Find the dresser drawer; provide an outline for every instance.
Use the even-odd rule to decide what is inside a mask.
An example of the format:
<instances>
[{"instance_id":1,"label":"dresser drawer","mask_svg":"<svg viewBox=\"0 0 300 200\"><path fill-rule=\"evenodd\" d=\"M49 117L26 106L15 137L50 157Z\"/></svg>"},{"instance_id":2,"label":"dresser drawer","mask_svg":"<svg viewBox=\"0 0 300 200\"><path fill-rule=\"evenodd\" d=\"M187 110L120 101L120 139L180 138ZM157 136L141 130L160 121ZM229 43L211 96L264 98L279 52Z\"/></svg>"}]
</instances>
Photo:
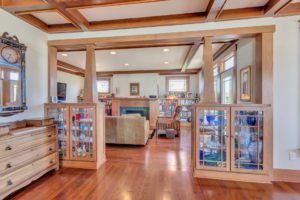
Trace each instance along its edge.
<instances>
[{"instance_id":1,"label":"dresser drawer","mask_svg":"<svg viewBox=\"0 0 300 200\"><path fill-rule=\"evenodd\" d=\"M57 156L55 153L43 158L15 171L9 174L0 177L0 194L2 193L6 193L13 189L23 182L27 181L42 172L55 165L56 165L57 160Z\"/></svg>"},{"instance_id":2,"label":"dresser drawer","mask_svg":"<svg viewBox=\"0 0 300 200\"><path fill-rule=\"evenodd\" d=\"M56 140L56 130L54 125L53 127L49 127L45 129L39 131L26 134L19 137L14 137L13 139L3 140L0 143L0 159L16 153L39 145L53 140Z\"/></svg>"},{"instance_id":3,"label":"dresser drawer","mask_svg":"<svg viewBox=\"0 0 300 200\"><path fill-rule=\"evenodd\" d=\"M54 141L52 142L46 143L30 149L25 150L13 155L14 156L7 157L0 159L0 176L11 172L28 164L34 161L53 153L57 151L56 148L56 142Z\"/></svg>"}]
</instances>

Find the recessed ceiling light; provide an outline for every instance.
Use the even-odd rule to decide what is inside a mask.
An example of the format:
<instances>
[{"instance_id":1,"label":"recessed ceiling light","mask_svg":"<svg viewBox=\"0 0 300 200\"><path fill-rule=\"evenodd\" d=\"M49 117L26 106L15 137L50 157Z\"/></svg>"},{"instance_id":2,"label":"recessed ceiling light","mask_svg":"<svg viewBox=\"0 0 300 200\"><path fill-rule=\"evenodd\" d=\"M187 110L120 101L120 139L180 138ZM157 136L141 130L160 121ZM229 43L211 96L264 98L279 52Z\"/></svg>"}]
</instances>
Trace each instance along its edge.
<instances>
[{"instance_id":1,"label":"recessed ceiling light","mask_svg":"<svg viewBox=\"0 0 300 200\"><path fill-rule=\"evenodd\" d=\"M166 65L170 63L167 61L165 61L164 64L166 64Z\"/></svg>"},{"instance_id":2,"label":"recessed ceiling light","mask_svg":"<svg viewBox=\"0 0 300 200\"><path fill-rule=\"evenodd\" d=\"M126 63L123 65L128 66L129 66L129 63Z\"/></svg>"},{"instance_id":3,"label":"recessed ceiling light","mask_svg":"<svg viewBox=\"0 0 300 200\"><path fill-rule=\"evenodd\" d=\"M167 48L166 48L162 50L165 52L169 52L171 50Z\"/></svg>"},{"instance_id":4,"label":"recessed ceiling light","mask_svg":"<svg viewBox=\"0 0 300 200\"><path fill-rule=\"evenodd\" d=\"M60 54L65 57L67 57L69 55L65 53Z\"/></svg>"},{"instance_id":5,"label":"recessed ceiling light","mask_svg":"<svg viewBox=\"0 0 300 200\"><path fill-rule=\"evenodd\" d=\"M117 52L115 51L111 51L110 54L113 55L117 54Z\"/></svg>"}]
</instances>

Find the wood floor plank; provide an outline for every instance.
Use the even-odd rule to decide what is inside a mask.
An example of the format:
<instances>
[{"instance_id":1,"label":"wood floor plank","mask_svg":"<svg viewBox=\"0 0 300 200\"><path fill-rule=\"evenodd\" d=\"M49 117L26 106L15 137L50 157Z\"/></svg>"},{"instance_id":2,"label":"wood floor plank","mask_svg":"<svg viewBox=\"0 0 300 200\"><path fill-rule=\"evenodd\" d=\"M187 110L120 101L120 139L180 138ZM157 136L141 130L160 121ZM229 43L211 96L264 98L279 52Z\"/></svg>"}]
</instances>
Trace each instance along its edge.
<instances>
[{"instance_id":1,"label":"wood floor plank","mask_svg":"<svg viewBox=\"0 0 300 200\"><path fill-rule=\"evenodd\" d=\"M190 166L190 130L183 130L180 138L174 139L176 140L160 138L157 143L152 139L145 147L139 146L129 146L111 145L107 147L107 162L97 171L91 170L71 169L65 168L61 169L57 172L51 172L32 184L7 198L15 200L123 200L229 200L300 200L300 184L294 183L277 182L272 185L268 184L245 183L230 181L223 181L204 179L196 179L192 177Z\"/></svg>"}]
</instances>

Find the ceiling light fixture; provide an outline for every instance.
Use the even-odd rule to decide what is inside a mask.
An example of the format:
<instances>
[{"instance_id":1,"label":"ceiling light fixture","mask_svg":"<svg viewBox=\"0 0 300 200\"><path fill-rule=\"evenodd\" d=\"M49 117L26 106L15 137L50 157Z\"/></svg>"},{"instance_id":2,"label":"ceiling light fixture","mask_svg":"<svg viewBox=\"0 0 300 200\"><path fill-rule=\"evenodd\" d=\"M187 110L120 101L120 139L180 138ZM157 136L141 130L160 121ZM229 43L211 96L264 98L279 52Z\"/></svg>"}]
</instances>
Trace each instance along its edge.
<instances>
[{"instance_id":1,"label":"ceiling light fixture","mask_svg":"<svg viewBox=\"0 0 300 200\"><path fill-rule=\"evenodd\" d=\"M60 54L65 57L67 57L69 55L65 53Z\"/></svg>"},{"instance_id":2,"label":"ceiling light fixture","mask_svg":"<svg viewBox=\"0 0 300 200\"><path fill-rule=\"evenodd\" d=\"M166 64L166 65L170 63L167 61L165 61L164 64Z\"/></svg>"},{"instance_id":3,"label":"ceiling light fixture","mask_svg":"<svg viewBox=\"0 0 300 200\"><path fill-rule=\"evenodd\" d=\"M126 63L123 65L128 66L129 66L129 63Z\"/></svg>"},{"instance_id":4,"label":"ceiling light fixture","mask_svg":"<svg viewBox=\"0 0 300 200\"><path fill-rule=\"evenodd\" d=\"M116 55L118 53L115 51L111 51L110 54L112 55Z\"/></svg>"},{"instance_id":5,"label":"ceiling light fixture","mask_svg":"<svg viewBox=\"0 0 300 200\"><path fill-rule=\"evenodd\" d=\"M167 48L166 48L162 50L165 52L169 52L171 50Z\"/></svg>"}]
</instances>

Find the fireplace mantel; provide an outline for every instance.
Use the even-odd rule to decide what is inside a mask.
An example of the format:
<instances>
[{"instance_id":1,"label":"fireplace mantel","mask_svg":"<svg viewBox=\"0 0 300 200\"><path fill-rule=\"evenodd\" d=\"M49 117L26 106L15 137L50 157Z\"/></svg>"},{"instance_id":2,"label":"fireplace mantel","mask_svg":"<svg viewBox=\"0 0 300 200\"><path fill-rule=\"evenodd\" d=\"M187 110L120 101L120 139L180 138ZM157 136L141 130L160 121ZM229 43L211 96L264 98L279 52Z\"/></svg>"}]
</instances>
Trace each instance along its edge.
<instances>
[{"instance_id":1,"label":"fireplace mantel","mask_svg":"<svg viewBox=\"0 0 300 200\"><path fill-rule=\"evenodd\" d=\"M120 108L123 107L149 107L149 114L150 126L151 128L155 128L156 124L156 120L158 115L159 115L159 103L158 99L146 98L125 98L119 97L121 98L113 98L112 101L112 116L120 116Z\"/></svg>"}]
</instances>

